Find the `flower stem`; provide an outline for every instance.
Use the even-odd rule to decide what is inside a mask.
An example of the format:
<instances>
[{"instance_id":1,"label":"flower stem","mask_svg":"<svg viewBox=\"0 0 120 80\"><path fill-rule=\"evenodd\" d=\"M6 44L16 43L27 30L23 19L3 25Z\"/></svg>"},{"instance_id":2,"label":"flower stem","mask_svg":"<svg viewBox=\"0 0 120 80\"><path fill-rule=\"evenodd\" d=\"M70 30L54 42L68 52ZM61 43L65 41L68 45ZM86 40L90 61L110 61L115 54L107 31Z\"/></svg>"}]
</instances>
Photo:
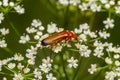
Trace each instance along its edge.
<instances>
[{"instance_id":1,"label":"flower stem","mask_svg":"<svg viewBox=\"0 0 120 80\"><path fill-rule=\"evenodd\" d=\"M68 17L69 7L70 5L68 3L68 6L66 6L64 14L63 22L64 20L63 25L65 29L68 24Z\"/></svg>"},{"instance_id":2,"label":"flower stem","mask_svg":"<svg viewBox=\"0 0 120 80\"><path fill-rule=\"evenodd\" d=\"M93 13L93 15L90 20L89 22L90 28L91 30L93 27L95 16L97 14Z\"/></svg>"},{"instance_id":3,"label":"flower stem","mask_svg":"<svg viewBox=\"0 0 120 80\"><path fill-rule=\"evenodd\" d=\"M73 49L69 49L70 51L79 52L81 51L79 50Z\"/></svg>"},{"instance_id":4,"label":"flower stem","mask_svg":"<svg viewBox=\"0 0 120 80\"><path fill-rule=\"evenodd\" d=\"M5 68L13 73L17 73L16 72L10 69L6 66L4 66Z\"/></svg>"},{"instance_id":5,"label":"flower stem","mask_svg":"<svg viewBox=\"0 0 120 80\"><path fill-rule=\"evenodd\" d=\"M78 75L79 69L80 69L81 61L82 57L79 57L79 62L78 60L79 63L76 71L75 72L75 73L72 80L75 80L77 75Z\"/></svg>"},{"instance_id":6,"label":"flower stem","mask_svg":"<svg viewBox=\"0 0 120 80\"><path fill-rule=\"evenodd\" d=\"M11 54L13 54L12 50L11 50L7 47L2 49L6 50L5 51Z\"/></svg>"},{"instance_id":7,"label":"flower stem","mask_svg":"<svg viewBox=\"0 0 120 80\"><path fill-rule=\"evenodd\" d=\"M19 32L13 24L9 19L7 16L7 19L9 23L12 28L16 33L19 38L20 34Z\"/></svg>"},{"instance_id":8,"label":"flower stem","mask_svg":"<svg viewBox=\"0 0 120 80\"><path fill-rule=\"evenodd\" d=\"M4 72L0 72L0 74L4 75L5 73Z\"/></svg>"},{"instance_id":9,"label":"flower stem","mask_svg":"<svg viewBox=\"0 0 120 80\"><path fill-rule=\"evenodd\" d=\"M63 56L62 52L61 54L60 52L61 61L63 65L63 72L64 70L66 80L68 80L67 71L66 73L65 66Z\"/></svg>"},{"instance_id":10,"label":"flower stem","mask_svg":"<svg viewBox=\"0 0 120 80\"><path fill-rule=\"evenodd\" d=\"M88 41L90 42L88 43L93 42L102 38L99 37L97 38L96 38L92 40Z\"/></svg>"}]
</instances>

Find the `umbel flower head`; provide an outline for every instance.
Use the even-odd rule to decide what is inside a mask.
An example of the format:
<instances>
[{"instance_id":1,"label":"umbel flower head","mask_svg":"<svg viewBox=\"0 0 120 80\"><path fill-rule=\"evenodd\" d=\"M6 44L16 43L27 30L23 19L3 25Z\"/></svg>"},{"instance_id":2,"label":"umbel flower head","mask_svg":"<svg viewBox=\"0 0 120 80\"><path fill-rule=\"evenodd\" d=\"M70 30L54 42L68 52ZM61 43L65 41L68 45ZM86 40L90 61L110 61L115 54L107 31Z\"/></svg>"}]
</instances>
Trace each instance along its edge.
<instances>
[{"instance_id":1,"label":"umbel flower head","mask_svg":"<svg viewBox=\"0 0 120 80\"><path fill-rule=\"evenodd\" d=\"M26 29L26 33L25 31L21 36L17 33L19 37L18 43L15 44L19 46L23 46L22 50L17 50L11 49L8 47L12 46L9 43L8 36L11 31L10 27L8 28L3 27L2 29L0 26L0 49L2 49L13 55L11 57L4 59L0 59L0 74L5 75L3 74L10 76L11 79L16 80L22 80L26 79L26 80L30 79L35 80L44 80L42 79L49 80L65 79L67 80L70 78L69 77L73 79L79 79L79 71L80 69L83 73L82 68L89 72L91 76L92 75L95 75L101 72L103 73L104 77L105 80L119 80L120 78L120 47L119 45L115 46L113 43L107 42L109 37L111 36L109 31L115 27L115 24L116 20L111 16L114 12L114 15L119 15L120 13L120 1L108 0L58 0L59 3L56 3L61 9L64 8L68 9L77 8L78 12L84 13L86 12L91 13L95 13L105 11L109 13L107 18L105 18L101 24L103 25L103 29L99 30L94 30L96 31L91 30L91 25L86 22L85 23L81 23L78 27L70 31L71 30L67 30L66 29L67 33L69 32L74 33L77 37L77 39L73 38L70 38L71 34L60 33L61 32L66 30L65 29L63 28L59 28L57 24L52 22L45 27L43 25L41 20L37 19L33 19L30 24ZM21 5L19 1L7 0L4 0L0 1L0 10L1 8L0 17L0 25L6 18L6 14L8 15L9 11L10 12L16 11L19 15L25 13L25 9L22 7L25 5ZM42 45L44 39L48 38L48 37L52 36L52 38L47 40L52 43L54 44ZM91 57L93 63L86 64L87 58L90 63L91 62ZM7 77L3 77L3 80L7 80ZM17 31L14 26L15 33ZM55 36L56 33L59 33L59 34ZM86 70L86 65L87 65L87 69ZM6 73L9 72L10 74ZM62 37L60 36L63 35ZM100 63L105 63L103 64Z\"/></svg>"}]
</instances>

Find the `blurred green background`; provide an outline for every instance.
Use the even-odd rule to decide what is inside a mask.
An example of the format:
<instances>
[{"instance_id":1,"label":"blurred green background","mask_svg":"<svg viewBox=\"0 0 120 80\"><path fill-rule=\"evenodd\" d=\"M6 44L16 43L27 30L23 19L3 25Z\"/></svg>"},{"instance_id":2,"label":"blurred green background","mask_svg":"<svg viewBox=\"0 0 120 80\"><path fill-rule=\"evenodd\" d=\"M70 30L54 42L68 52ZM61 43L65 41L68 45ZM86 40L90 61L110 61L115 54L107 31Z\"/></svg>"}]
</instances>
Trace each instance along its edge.
<instances>
[{"instance_id":1,"label":"blurred green background","mask_svg":"<svg viewBox=\"0 0 120 80\"><path fill-rule=\"evenodd\" d=\"M7 44L8 42L8 47L10 48L11 52L12 53L7 52L8 49L4 49L0 48L0 59L4 59L8 57L13 56L14 51L15 52L21 52L24 56L28 47L25 45L19 44L18 41L20 38L21 37L17 35L11 26L8 22L11 21L16 28L19 32L21 35L26 32L26 30L25 32L26 27L30 26L33 19L39 19L42 21L42 25L45 27L47 27L47 24L52 23L50 22L56 23L58 27L61 27L67 30L74 30L74 28L78 28L80 24L88 22L91 27L91 31L92 29L93 31L102 29L104 25L103 26L102 21L106 19L108 15L108 13L106 12L93 13L87 12L82 12L77 8L79 7L71 6L72 5L64 6L60 5L56 0L23 0L23 4L25 9L25 14L21 15L20 15L16 13L9 13L1 25L1 27L5 27L10 29L10 34L6 36ZM89 75L88 71L87 73L87 68L91 66L89 65L92 63L100 63L100 65L104 65L104 62L95 58L96 57L92 57L90 58L81 58L80 66L78 74L76 80L102 80L104 79L103 72L105 71L101 71L101 72L97 74L99 76L95 76ZM115 19L115 28L110 30L111 36L107 41L110 42L114 43L115 45L120 44L120 17L114 14L112 14L112 18ZM79 56L75 54L77 53L71 53L76 55L73 56ZM58 80L63 80L62 78ZM49 55L48 53L47 55ZM70 80L72 80L71 78ZM47 54L47 51L46 52ZM85 66L82 66L83 65Z\"/></svg>"}]
</instances>

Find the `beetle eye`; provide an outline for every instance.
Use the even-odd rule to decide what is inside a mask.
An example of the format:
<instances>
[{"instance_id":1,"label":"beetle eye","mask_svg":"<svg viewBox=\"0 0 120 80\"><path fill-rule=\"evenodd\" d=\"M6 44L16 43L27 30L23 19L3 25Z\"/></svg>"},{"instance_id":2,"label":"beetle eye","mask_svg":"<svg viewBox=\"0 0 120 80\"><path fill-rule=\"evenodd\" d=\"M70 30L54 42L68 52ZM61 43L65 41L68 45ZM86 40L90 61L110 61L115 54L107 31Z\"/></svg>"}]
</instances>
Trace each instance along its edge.
<instances>
[{"instance_id":1,"label":"beetle eye","mask_svg":"<svg viewBox=\"0 0 120 80\"><path fill-rule=\"evenodd\" d=\"M45 41L46 40L42 40L41 43L41 45L45 46L48 45Z\"/></svg>"}]
</instances>

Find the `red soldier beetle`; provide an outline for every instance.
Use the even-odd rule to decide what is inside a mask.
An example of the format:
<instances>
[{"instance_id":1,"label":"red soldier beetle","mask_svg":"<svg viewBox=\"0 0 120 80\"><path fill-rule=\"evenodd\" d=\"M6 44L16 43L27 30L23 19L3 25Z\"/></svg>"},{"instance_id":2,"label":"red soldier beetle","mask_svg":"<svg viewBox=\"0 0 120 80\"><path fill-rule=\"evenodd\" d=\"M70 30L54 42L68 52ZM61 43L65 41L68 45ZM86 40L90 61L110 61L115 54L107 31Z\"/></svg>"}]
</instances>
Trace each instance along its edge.
<instances>
[{"instance_id":1,"label":"red soldier beetle","mask_svg":"<svg viewBox=\"0 0 120 80\"><path fill-rule=\"evenodd\" d=\"M59 32L52 35L46 38L41 41L41 45L45 46L48 45L52 45L60 42L64 40L71 40L72 38L77 40L78 39L77 35L70 31L66 30Z\"/></svg>"}]
</instances>

